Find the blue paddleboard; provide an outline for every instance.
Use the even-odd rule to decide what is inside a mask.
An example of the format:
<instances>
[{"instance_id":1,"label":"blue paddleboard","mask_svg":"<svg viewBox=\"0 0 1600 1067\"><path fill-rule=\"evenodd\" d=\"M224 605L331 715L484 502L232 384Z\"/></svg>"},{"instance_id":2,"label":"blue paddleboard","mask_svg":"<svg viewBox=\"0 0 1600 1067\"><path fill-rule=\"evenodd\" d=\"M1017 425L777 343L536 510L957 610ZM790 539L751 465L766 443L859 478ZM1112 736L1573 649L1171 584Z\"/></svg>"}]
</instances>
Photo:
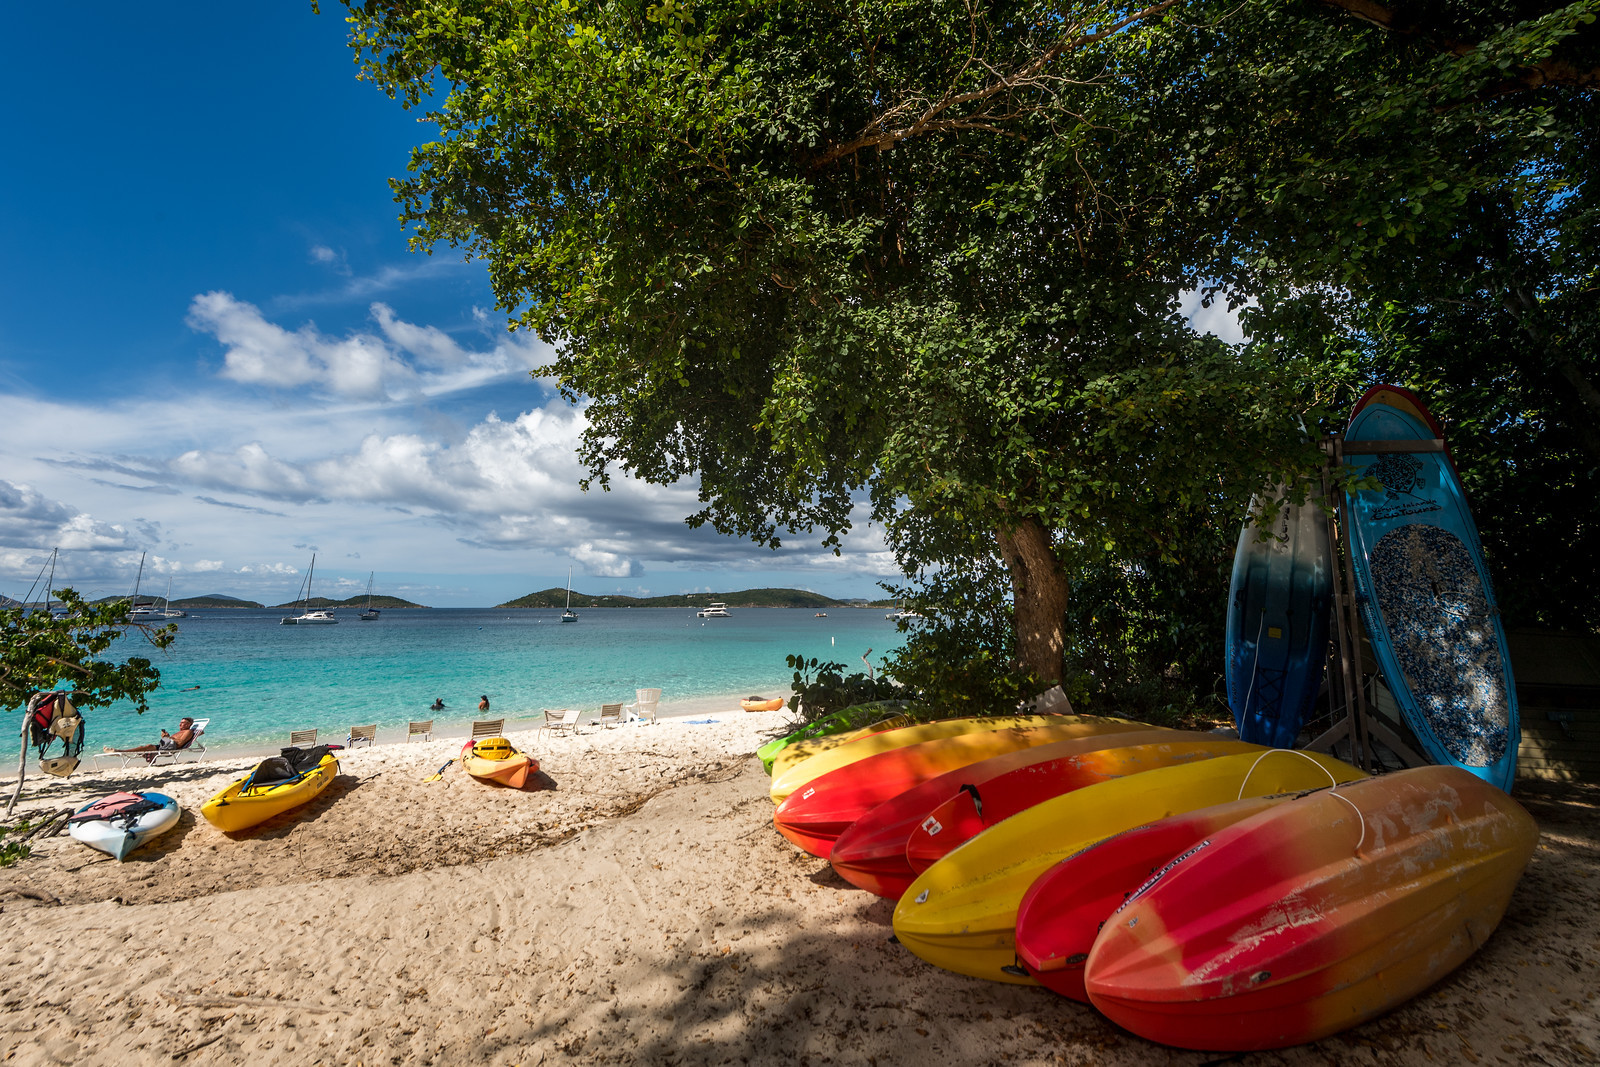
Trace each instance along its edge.
<instances>
[{"instance_id":1,"label":"blue paddleboard","mask_svg":"<svg viewBox=\"0 0 1600 1067\"><path fill-rule=\"evenodd\" d=\"M1314 499L1302 506L1284 505L1263 541L1255 502L1239 536L1232 573L1226 629L1226 680L1230 707L1242 741L1292 749L1320 689L1327 656L1332 588L1332 555L1325 515Z\"/></svg>"},{"instance_id":2,"label":"blue paddleboard","mask_svg":"<svg viewBox=\"0 0 1600 1067\"><path fill-rule=\"evenodd\" d=\"M1380 668L1405 720L1430 758L1441 765L1456 765L1509 792L1514 782L1520 727L1510 659L1477 532L1454 468L1440 452L1347 456L1347 465L1380 481L1382 488L1351 493L1350 538L1360 610ZM1386 403L1363 401L1345 434L1347 442L1434 438L1433 430L1413 412Z\"/></svg>"}]
</instances>

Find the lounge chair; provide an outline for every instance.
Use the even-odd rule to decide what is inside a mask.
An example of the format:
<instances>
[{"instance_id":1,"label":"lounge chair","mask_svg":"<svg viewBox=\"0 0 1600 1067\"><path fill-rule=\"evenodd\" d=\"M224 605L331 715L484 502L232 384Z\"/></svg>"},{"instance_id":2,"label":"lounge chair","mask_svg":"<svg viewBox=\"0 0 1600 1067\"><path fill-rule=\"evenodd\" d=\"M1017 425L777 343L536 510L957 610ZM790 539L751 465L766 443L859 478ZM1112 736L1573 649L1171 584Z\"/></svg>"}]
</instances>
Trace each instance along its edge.
<instances>
[{"instance_id":1,"label":"lounge chair","mask_svg":"<svg viewBox=\"0 0 1600 1067\"><path fill-rule=\"evenodd\" d=\"M407 738L408 742L419 735L425 741L431 740L431 733L433 725L433 719L424 721L410 721L408 725Z\"/></svg>"},{"instance_id":2,"label":"lounge chair","mask_svg":"<svg viewBox=\"0 0 1600 1067\"><path fill-rule=\"evenodd\" d=\"M570 708L562 709L544 709L544 721L540 727L541 735L545 732L558 733L562 732L575 733L578 720L582 709Z\"/></svg>"},{"instance_id":3,"label":"lounge chair","mask_svg":"<svg viewBox=\"0 0 1600 1067\"><path fill-rule=\"evenodd\" d=\"M501 718L489 720L475 720L472 725L471 739L475 741L484 738L503 736L503 727L505 719Z\"/></svg>"},{"instance_id":4,"label":"lounge chair","mask_svg":"<svg viewBox=\"0 0 1600 1067\"><path fill-rule=\"evenodd\" d=\"M622 710L623 704L619 702L610 704L603 704L599 715L596 721L596 725L603 726L614 726L619 725L623 722Z\"/></svg>"},{"instance_id":5,"label":"lounge chair","mask_svg":"<svg viewBox=\"0 0 1600 1067\"><path fill-rule=\"evenodd\" d=\"M377 724L361 726L352 726L346 742L347 748L354 748L359 742L364 742L370 746L375 743Z\"/></svg>"},{"instance_id":6,"label":"lounge chair","mask_svg":"<svg viewBox=\"0 0 1600 1067\"><path fill-rule=\"evenodd\" d=\"M647 716L652 725L656 720L656 713L662 690L658 688L636 689L636 701L623 707L626 713L625 721L640 721Z\"/></svg>"},{"instance_id":7,"label":"lounge chair","mask_svg":"<svg viewBox=\"0 0 1600 1067\"><path fill-rule=\"evenodd\" d=\"M120 758L122 770L141 762L154 766L164 762L175 764L187 759L199 760L207 753L202 737L210 722L210 718L194 719L192 724L193 734L188 744L178 748L159 750L120 750L107 746L102 752L94 754L94 758Z\"/></svg>"},{"instance_id":8,"label":"lounge chair","mask_svg":"<svg viewBox=\"0 0 1600 1067\"><path fill-rule=\"evenodd\" d=\"M292 731L289 740L289 747L306 747L315 746L317 737L317 729L311 729Z\"/></svg>"}]
</instances>

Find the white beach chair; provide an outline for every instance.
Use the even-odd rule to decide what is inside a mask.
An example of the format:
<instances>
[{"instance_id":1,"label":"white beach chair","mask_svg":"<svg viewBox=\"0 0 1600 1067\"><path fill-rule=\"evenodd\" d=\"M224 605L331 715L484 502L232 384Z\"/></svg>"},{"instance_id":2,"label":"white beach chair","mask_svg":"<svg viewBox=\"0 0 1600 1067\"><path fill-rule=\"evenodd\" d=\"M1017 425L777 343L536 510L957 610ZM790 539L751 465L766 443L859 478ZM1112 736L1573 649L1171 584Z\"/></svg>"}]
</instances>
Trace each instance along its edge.
<instances>
[{"instance_id":1,"label":"white beach chair","mask_svg":"<svg viewBox=\"0 0 1600 1067\"><path fill-rule=\"evenodd\" d=\"M475 741L486 738L503 736L504 718L489 720L475 720L472 725L471 739Z\"/></svg>"},{"instance_id":2,"label":"white beach chair","mask_svg":"<svg viewBox=\"0 0 1600 1067\"><path fill-rule=\"evenodd\" d=\"M304 730L292 731L289 740L289 747L307 747L316 745L317 730L313 728Z\"/></svg>"},{"instance_id":3,"label":"white beach chair","mask_svg":"<svg viewBox=\"0 0 1600 1067\"><path fill-rule=\"evenodd\" d=\"M575 733L581 709L575 708L565 708L561 709L544 709L544 721L540 727L541 735L547 731L553 733Z\"/></svg>"},{"instance_id":4,"label":"white beach chair","mask_svg":"<svg viewBox=\"0 0 1600 1067\"><path fill-rule=\"evenodd\" d=\"M620 725L623 721L622 710L622 702L603 704L595 725L608 727Z\"/></svg>"},{"instance_id":5,"label":"white beach chair","mask_svg":"<svg viewBox=\"0 0 1600 1067\"><path fill-rule=\"evenodd\" d=\"M658 688L644 688L636 690L636 701L626 705L624 709L627 713L625 721L642 721L646 716L652 724L656 721L656 713L662 690Z\"/></svg>"},{"instance_id":6,"label":"white beach chair","mask_svg":"<svg viewBox=\"0 0 1600 1067\"><path fill-rule=\"evenodd\" d=\"M374 744L377 728L376 724L361 726L352 726L346 742L347 747L353 749L358 743L365 742L369 747Z\"/></svg>"},{"instance_id":7,"label":"white beach chair","mask_svg":"<svg viewBox=\"0 0 1600 1067\"><path fill-rule=\"evenodd\" d=\"M424 721L408 721L407 742L419 736L425 741L431 740L431 733L433 726L433 720Z\"/></svg>"},{"instance_id":8,"label":"white beach chair","mask_svg":"<svg viewBox=\"0 0 1600 1067\"><path fill-rule=\"evenodd\" d=\"M93 754L97 766L100 757L121 759L121 768L126 769L141 762L153 767L165 763L176 764L186 759L200 760L205 754L206 750L203 740L204 733L210 722L209 717L193 720L192 727L194 733L188 745L179 748L160 750L119 750L107 746L102 752Z\"/></svg>"}]
</instances>

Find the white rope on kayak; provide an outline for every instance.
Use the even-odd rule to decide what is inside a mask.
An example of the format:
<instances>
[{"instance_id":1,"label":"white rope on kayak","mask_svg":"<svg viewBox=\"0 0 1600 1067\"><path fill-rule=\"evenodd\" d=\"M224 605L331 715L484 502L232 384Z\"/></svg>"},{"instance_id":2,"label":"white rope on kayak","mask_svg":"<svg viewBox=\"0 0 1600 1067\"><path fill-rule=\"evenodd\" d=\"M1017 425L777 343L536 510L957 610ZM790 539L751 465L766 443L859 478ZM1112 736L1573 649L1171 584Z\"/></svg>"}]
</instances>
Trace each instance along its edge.
<instances>
[{"instance_id":1,"label":"white rope on kayak","mask_svg":"<svg viewBox=\"0 0 1600 1067\"><path fill-rule=\"evenodd\" d=\"M1262 760L1276 753L1281 753L1299 756L1311 762L1329 776L1331 785L1330 794L1350 806L1356 814L1361 825L1361 835L1356 846L1356 852L1360 851L1365 839L1366 827L1364 815L1356 805L1345 796L1336 792L1340 783L1327 766L1306 753L1297 750L1283 749L1269 749L1258 756L1244 776L1236 800L1241 800L1251 775Z\"/></svg>"},{"instance_id":2,"label":"white rope on kayak","mask_svg":"<svg viewBox=\"0 0 1600 1067\"><path fill-rule=\"evenodd\" d=\"M1243 799L1245 789L1252 774L1261 761L1271 755L1280 753L1298 756L1311 762L1329 776L1331 785L1335 786L1339 784L1338 780L1324 764L1301 751L1289 749L1279 749L1273 748L1261 753L1253 763L1242 780L1236 800Z\"/></svg>"},{"instance_id":3,"label":"white rope on kayak","mask_svg":"<svg viewBox=\"0 0 1600 1067\"><path fill-rule=\"evenodd\" d=\"M1361 825L1361 835L1354 850L1359 853L1364 843L1366 830L1365 819L1359 807L1342 794L1337 793L1337 788L1330 789L1330 794L1347 804L1356 814Z\"/></svg>"}]
</instances>

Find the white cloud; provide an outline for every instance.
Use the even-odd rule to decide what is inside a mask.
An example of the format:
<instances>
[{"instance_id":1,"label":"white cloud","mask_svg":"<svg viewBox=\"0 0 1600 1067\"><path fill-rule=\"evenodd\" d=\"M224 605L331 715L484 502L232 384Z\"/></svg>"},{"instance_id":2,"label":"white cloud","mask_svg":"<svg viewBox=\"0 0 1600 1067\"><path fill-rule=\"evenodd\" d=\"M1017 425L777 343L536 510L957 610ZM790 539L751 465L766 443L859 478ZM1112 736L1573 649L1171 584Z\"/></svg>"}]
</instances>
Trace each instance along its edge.
<instances>
[{"instance_id":1,"label":"white cloud","mask_svg":"<svg viewBox=\"0 0 1600 1067\"><path fill-rule=\"evenodd\" d=\"M343 250L336 250L326 245L316 244L311 247L308 257L311 262L326 266L343 276L351 275L347 257Z\"/></svg>"},{"instance_id":2,"label":"white cloud","mask_svg":"<svg viewBox=\"0 0 1600 1067\"><path fill-rule=\"evenodd\" d=\"M502 333L489 351L469 350L441 329L406 322L384 303L374 303L369 310L380 332L353 331L340 339L323 334L313 322L291 330L269 321L255 305L237 299L230 293L215 291L195 296L187 320L192 329L213 335L225 348L221 376L236 382L287 389L309 386L343 397L374 400L443 395L518 376L549 361L549 347L528 336Z\"/></svg>"},{"instance_id":3,"label":"white cloud","mask_svg":"<svg viewBox=\"0 0 1600 1067\"><path fill-rule=\"evenodd\" d=\"M638 560L629 558L619 553L609 551L599 548L591 542L585 542L573 548L570 553L573 558L582 564L588 574L599 577L634 577L643 573L643 566Z\"/></svg>"},{"instance_id":4,"label":"white cloud","mask_svg":"<svg viewBox=\"0 0 1600 1067\"><path fill-rule=\"evenodd\" d=\"M208 560L202 559L196 561L190 565L190 570L197 573L214 572L222 570L224 565L223 561L219 560Z\"/></svg>"},{"instance_id":5,"label":"white cloud","mask_svg":"<svg viewBox=\"0 0 1600 1067\"><path fill-rule=\"evenodd\" d=\"M298 569L290 565L282 563L259 563L257 564L247 564L237 569L236 573L246 575L258 575L290 577L300 574Z\"/></svg>"},{"instance_id":6,"label":"white cloud","mask_svg":"<svg viewBox=\"0 0 1600 1067\"><path fill-rule=\"evenodd\" d=\"M125 548L129 542L129 531L123 526L103 522L58 500L47 498L29 485L0 480L0 543L21 547L32 546L38 549L57 548L68 550L103 550Z\"/></svg>"},{"instance_id":7,"label":"white cloud","mask_svg":"<svg viewBox=\"0 0 1600 1067\"><path fill-rule=\"evenodd\" d=\"M1186 292L1180 295L1181 307L1180 313L1189 320L1194 329L1203 334L1210 334L1227 343L1236 345L1244 343L1248 338L1239 322L1238 309L1229 310L1227 292L1219 292L1213 299L1209 307L1202 306L1203 294L1199 289ZM1240 307L1256 305L1252 298Z\"/></svg>"}]
</instances>

